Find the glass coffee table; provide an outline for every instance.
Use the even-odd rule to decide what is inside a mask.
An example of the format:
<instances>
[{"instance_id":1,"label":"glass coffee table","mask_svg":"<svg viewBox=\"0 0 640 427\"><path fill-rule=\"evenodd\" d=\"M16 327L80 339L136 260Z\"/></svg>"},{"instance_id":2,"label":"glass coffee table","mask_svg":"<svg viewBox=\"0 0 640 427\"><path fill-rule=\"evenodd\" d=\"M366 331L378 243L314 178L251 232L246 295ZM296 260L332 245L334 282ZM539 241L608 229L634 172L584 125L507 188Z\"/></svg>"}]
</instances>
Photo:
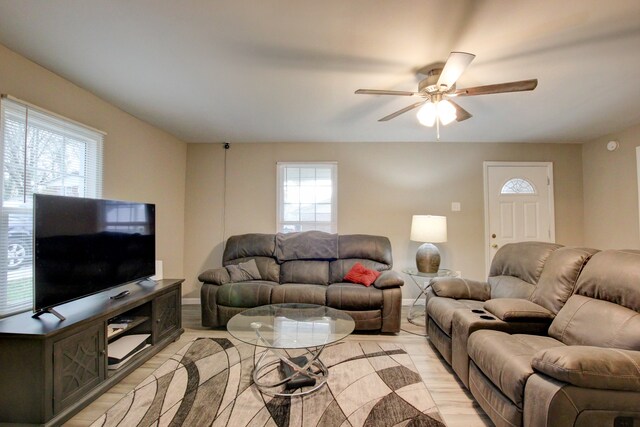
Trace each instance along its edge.
<instances>
[{"instance_id":1,"label":"glass coffee table","mask_svg":"<svg viewBox=\"0 0 640 427\"><path fill-rule=\"evenodd\" d=\"M302 396L318 390L326 383L329 376L329 370L319 358L326 345L342 340L354 331L355 323L351 317L342 311L324 306L310 304L286 303L255 307L242 312L231 318L227 324L227 330L232 336L245 343L265 348L255 365L252 375L254 383L262 393L272 396ZM291 350L300 354L295 357L288 355Z\"/></svg>"}]
</instances>

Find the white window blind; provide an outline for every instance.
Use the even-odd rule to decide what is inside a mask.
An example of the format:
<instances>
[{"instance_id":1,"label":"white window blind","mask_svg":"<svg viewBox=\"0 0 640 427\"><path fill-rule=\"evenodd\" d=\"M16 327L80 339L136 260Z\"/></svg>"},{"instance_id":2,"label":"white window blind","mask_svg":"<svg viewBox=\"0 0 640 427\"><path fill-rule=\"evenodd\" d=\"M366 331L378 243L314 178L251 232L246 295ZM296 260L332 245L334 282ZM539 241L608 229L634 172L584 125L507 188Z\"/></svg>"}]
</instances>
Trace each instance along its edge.
<instances>
[{"instance_id":1,"label":"white window blind","mask_svg":"<svg viewBox=\"0 0 640 427\"><path fill-rule=\"evenodd\" d=\"M33 289L33 193L99 198L102 194L102 146L104 134L33 106L3 96L0 100L0 157L3 167L0 189L2 198L0 209L0 254L7 253L6 257L0 255L0 318L32 307Z\"/></svg>"},{"instance_id":2,"label":"white window blind","mask_svg":"<svg viewBox=\"0 0 640 427\"><path fill-rule=\"evenodd\" d=\"M277 166L278 176L277 231L285 233L299 231L318 230L333 233L337 232L337 163L333 162L319 163L300 163L278 162Z\"/></svg>"}]
</instances>

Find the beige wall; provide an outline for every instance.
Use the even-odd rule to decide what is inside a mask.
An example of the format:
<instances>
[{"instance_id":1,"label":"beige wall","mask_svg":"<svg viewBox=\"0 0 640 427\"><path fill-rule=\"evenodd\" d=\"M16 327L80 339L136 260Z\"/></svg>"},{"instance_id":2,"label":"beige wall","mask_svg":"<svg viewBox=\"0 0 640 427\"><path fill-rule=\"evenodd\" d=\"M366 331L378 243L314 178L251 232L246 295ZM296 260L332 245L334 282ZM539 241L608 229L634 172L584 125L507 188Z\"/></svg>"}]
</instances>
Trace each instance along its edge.
<instances>
[{"instance_id":1,"label":"beige wall","mask_svg":"<svg viewBox=\"0 0 640 427\"><path fill-rule=\"evenodd\" d=\"M0 45L0 93L11 95L90 126L107 132L104 147L104 197L155 203L157 207L157 258L164 260L164 277L183 277L185 180L187 145L174 137L118 109L87 91Z\"/></svg>"},{"instance_id":2,"label":"beige wall","mask_svg":"<svg viewBox=\"0 0 640 427\"><path fill-rule=\"evenodd\" d=\"M601 249L618 248L640 249L640 236L638 212L638 188L636 158L636 146L640 146L640 125L624 131L602 137L582 145L583 168L585 245ZM619 148L611 153L605 146L609 140L619 140Z\"/></svg>"},{"instance_id":3,"label":"beige wall","mask_svg":"<svg viewBox=\"0 0 640 427\"><path fill-rule=\"evenodd\" d=\"M274 233L276 220L276 161L338 161L338 233L368 233L388 236L392 242L395 268L399 270L414 265L415 252L419 244L409 240L411 216L415 214L439 214L448 216L448 243L439 244L443 257L442 266L462 271L466 277L481 279L485 276L484 253L483 161L551 161L554 165L557 242L569 245L581 245L583 241L581 146L573 144L364 143L274 143L270 144L233 144L227 152L226 229L222 229L224 177L224 150L221 144L188 144L185 269L187 297L198 297L197 274L205 269L221 265L223 236L252 232ZM410 283L404 288L405 298L415 295L415 287ZM461 212L451 212L450 205L454 201L462 203Z\"/></svg>"},{"instance_id":4,"label":"beige wall","mask_svg":"<svg viewBox=\"0 0 640 427\"><path fill-rule=\"evenodd\" d=\"M640 248L635 148L640 138L639 126L580 145L550 144L355 143L331 144L310 143L233 144L228 154L227 186L224 185L224 150L221 144L185 144L176 138L120 110L92 94L0 45L0 91L107 132L105 143L104 197L157 203L158 258L163 260L165 277L186 277L185 297L198 297L197 274L207 268L220 265L224 238L234 234L250 232L273 232L275 228L275 162L280 161L339 161L339 232L381 234L391 238L396 269L414 265L413 257L418 244L408 240L411 214L427 213L447 215L449 223L449 242L440 245L445 267L461 270L466 277L480 278L484 276L484 242L482 161L552 161L554 165L556 208L556 235L558 243L606 248ZM620 148L614 152L606 151L605 144L612 139L620 140ZM462 212L450 212L451 201L462 202ZM405 296L416 294L413 286L406 286Z\"/></svg>"}]
</instances>

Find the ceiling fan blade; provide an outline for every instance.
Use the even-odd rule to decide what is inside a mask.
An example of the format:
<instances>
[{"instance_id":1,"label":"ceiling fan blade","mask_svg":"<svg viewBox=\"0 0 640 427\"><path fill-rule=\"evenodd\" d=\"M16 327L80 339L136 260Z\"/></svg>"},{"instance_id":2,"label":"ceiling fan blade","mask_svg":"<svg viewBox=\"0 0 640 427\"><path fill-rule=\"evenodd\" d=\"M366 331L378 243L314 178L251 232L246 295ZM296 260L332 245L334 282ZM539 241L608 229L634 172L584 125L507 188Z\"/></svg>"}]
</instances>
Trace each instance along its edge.
<instances>
[{"instance_id":1,"label":"ceiling fan blade","mask_svg":"<svg viewBox=\"0 0 640 427\"><path fill-rule=\"evenodd\" d=\"M381 95L385 95L406 96L412 96L417 95L420 93L405 91L382 90L368 89L359 89L355 91L355 94L360 94Z\"/></svg>"},{"instance_id":2,"label":"ceiling fan blade","mask_svg":"<svg viewBox=\"0 0 640 427\"><path fill-rule=\"evenodd\" d=\"M379 121L381 122L390 120L402 114L407 112L420 106L426 102L426 99L425 101L421 101L408 106L404 108L386 116L378 120Z\"/></svg>"},{"instance_id":3,"label":"ceiling fan blade","mask_svg":"<svg viewBox=\"0 0 640 427\"><path fill-rule=\"evenodd\" d=\"M537 87L538 81L537 79L530 79L532 80L527 80L490 85L474 87L456 90L451 96L472 96L489 94L514 92L523 91L529 91L533 90Z\"/></svg>"},{"instance_id":4,"label":"ceiling fan blade","mask_svg":"<svg viewBox=\"0 0 640 427\"><path fill-rule=\"evenodd\" d=\"M468 119L472 117L472 115L458 104L450 99L447 100L455 107L456 111L456 121L460 122Z\"/></svg>"},{"instance_id":5,"label":"ceiling fan blade","mask_svg":"<svg viewBox=\"0 0 640 427\"><path fill-rule=\"evenodd\" d=\"M438 79L437 87L445 86L445 91L452 87L475 57L473 54L462 52L451 52Z\"/></svg>"}]
</instances>

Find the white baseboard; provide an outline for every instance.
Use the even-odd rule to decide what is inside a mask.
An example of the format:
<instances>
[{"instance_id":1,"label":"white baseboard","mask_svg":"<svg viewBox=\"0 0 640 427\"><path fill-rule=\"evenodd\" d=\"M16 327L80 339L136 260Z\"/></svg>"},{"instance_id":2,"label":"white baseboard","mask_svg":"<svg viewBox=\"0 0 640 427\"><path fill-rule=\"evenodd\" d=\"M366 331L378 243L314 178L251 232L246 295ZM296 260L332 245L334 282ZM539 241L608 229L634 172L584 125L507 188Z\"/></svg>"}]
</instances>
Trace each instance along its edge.
<instances>
[{"instance_id":1,"label":"white baseboard","mask_svg":"<svg viewBox=\"0 0 640 427\"><path fill-rule=\"evenodd\" d=\"M200 305L200 298L182 298L182 305Z\"/></svg>"}]
</instances>

